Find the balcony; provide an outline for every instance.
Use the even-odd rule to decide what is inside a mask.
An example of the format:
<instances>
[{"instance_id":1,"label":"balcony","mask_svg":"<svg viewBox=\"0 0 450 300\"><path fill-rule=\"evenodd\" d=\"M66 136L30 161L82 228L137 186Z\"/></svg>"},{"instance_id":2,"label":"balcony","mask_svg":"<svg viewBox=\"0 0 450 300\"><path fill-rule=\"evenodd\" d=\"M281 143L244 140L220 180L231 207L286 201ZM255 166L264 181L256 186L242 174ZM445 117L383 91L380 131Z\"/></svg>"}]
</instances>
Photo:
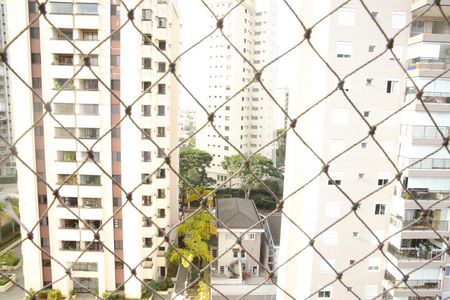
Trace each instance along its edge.
<instances>
[{"instance_id":1,"label":"balcony","mask_svg":"<svg viewBox=\"0 0 450 300\"><path fill-rule=\"evenodd\" d=\"M421 219L419 221L417 220L405 220L403 223L403 227L405 227L410 226L404 230L417 231L422 231L431 230L431 228L435 229L437 231L447 231L448 229L448 221L434 220L425 221Z\"/></svg>"},{"instance_id":2,"label":"balcony","mask_svg":"<svg viewBox=\"0 0 450 300\"><path fill-rule=\"evenodd\" d=\"M61 220L59 229L78 229L79 227L79 221L74 219L63 219L65 220Z\"/></svg>"},{"instance_id":3,"label":"balcony","mask_svg":"<svg viewBox=\"0 0 450 300\"><path fill-rule=\"evenodd\" d=\"M406 200L411 200L414 198L417 200L435 201L439 201L440 200L445 199L449 200L450 192L450 191L444 190L440 191L436 190L436 191L425 189L409 189L408 191L404 190L402 194L402 198Z\"/></svg>"},{"instance_id":4,"label":"balcony","mask_svg":"<svg viewBox=\"0 0 450 300\"><path fill-rule=\"evenodd\" d=\"M427 260L443 261L445 255L440 255L443 250L438 248L435 248L431 250L421 250L417 248L401 248L399 249L392 244L388 244L388 252L401 261L415 262L420 261L429 261Z\"/></svg>"},{"instance_id":5,"label":"balcony","mask_svg":"<svg viewBox=\"0 0 450 300\"><path fill-rule=\"evenodd\" d=\"M397 280L389 271L385 271L384 279L392 286L397 285L394 289L405 290L409 290L410 288L414 290L440 290L441 288L441 281L439 280L426 279L420 280L410 280L406 281L406 285L402 280Z\"/></svg>"},{"instance_id":6,"label":"balcony","mask_svg":"<svg viewBox=\"0 0 450 300\"><path fill-rule=\"evenodd\" d=\"M419 57L408 60L407 65L407 69L412 77L430 77L430 76L434 77L442 73L447 69L450 64L450 58L442 57ZM450 73L444 73L441 77L446 77L450 76Z\"/></svg>"},{"instance_id":7,"label":"balcony","mask_svg":"<svg viewBox=\"0 0 450 300\"><path fill-rule=\"evenodd\" d=\"M407 167L409 168L407 169L450 169L450 159L438 158L427 158L422 160L418 158L399 157L399 162L402 167L402 168Z\"/></svg>"},{"instance_id":8,"label":"balcony","mask_svg":"<svg viewBox=\"0 0 450 300\"><path fill-rule=\"evenodd\" d=\"M61 249L59 250L74 251L79 251L81 250L80 245L80 243L76 241L62 241L61 244Z\"/></svg>"},{"instance_id":9,"label":"balcony","mask_svg":"<svg viewBox=\"0 0 450 300\"><path fill-rule=\"evenodd\" d=\"M146 261L148 260L144 261L142 264L142 267L145 269L151 269L153 266L153 262L151 261Z\"/></svg>"},{"instance_id":10,"label":"balcony","mask_svg":"<svg viewBox=\"0 0 450 300\"><path fill-rule=\"evenodd\" d=\"M450 104L450 93L446 92L426 92L426 91L422 93L422 100L424 103L439 104ZM415 97L417 93L417 90L413 88L408 88L406 89L406 93L407 97L409 95Z\"/></svg>"}]
</instances>

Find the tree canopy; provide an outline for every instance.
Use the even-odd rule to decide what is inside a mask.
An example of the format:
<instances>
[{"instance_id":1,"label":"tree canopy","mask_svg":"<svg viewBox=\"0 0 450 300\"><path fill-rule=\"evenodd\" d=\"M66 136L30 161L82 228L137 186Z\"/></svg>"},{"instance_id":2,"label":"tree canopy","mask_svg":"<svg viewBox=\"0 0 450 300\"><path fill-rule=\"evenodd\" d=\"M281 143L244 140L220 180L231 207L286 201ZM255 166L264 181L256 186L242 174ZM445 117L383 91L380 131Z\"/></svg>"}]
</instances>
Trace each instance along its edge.
<instances>
[{"instance_id":1,"label":"tree canopy","mask_svg":"<svg viewBox=\"0 0 450 300\"><path fill-rule=\"evenodd\" d=\"M251 188L260 187L260 183L259 178L263 181L267 180L272 179L282 178L282 173L275 168L272 161L266 157L258 154L254 156L250 159L248 168L244 167L237 175L240 180L241 187L245 190L245 197L248 198L250 193ZM236 172L243 166L245 162L245 158L240 155L234 155L232 156L226 157L222 163L222 167L227 171L230 176Z\"/></svg>"},{"instance_id":2,"label":"tree canopy","mask_svg":"<svg viewBox=\"0 0 450 300\"><path fill-rule=\"evenodd\" d=\"M216 181L208 176L206 170L210 165L213 159L212 155L207 152L197 149L186 147L180 149L179 158L179 169L180 175L188 181L190 185L194 187L203 186L209 186L215 183ZM180 185L187 190L188 186L183 180L180 180Z\"/></svg>"}]
</instances>

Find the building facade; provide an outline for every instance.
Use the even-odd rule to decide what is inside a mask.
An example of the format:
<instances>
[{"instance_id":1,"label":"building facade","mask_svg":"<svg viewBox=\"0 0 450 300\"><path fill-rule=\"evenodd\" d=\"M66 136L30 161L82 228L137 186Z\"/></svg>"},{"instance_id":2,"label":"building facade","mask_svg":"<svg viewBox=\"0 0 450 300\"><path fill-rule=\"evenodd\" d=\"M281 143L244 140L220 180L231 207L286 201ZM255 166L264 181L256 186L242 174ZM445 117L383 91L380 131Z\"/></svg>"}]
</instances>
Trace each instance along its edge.
<instances>
[{"instance_id":1,"label":"building facade","mask_svg":"<svg viewBox=\"0 0 450 300\"><path fill-rule=\"evenodd\" d=\"M134 23L144 34L139 33L130 23L118 30L128 19L127 12L120 1L110 0L51 2L46 3L47 17L52 25L41 17L10 46L10 64L16 67L19 75L32 85L35 96L19 80L13 80L11 89L14 102L15 133L18 137L36 122L34 128L16 145L22 159L37 172L39 179L21 163L18 168L18 187L20 198L21 218L30 230L40 220L33 232L33 240L43 251L28 241L22 244L24 274L35 274L25 277L25 288L38 290L44 287L58 288L66 297L72 289L80 293L86 292L84 287L101 294L105 290L123 289L127 297L140 298L142 284L135 278L128 280L132 273L122 260L134 268L139 279L159 279L166 276L165 256L167 249L163 231L177 221L178 207L177 178L166 165L160 167L166 154L177 145L177 84L170 74L158 81L169 69L169 63L165 56L174 58L178 51L178 12L174 1L143 1L134 11ZM6 1L12 15L7 27L16 34L38 16L39 10L34 1ZM172 166L178 167L178 154L175 150L170 156ZM125 107L132 105L130 118L120 121L125 115ZM66 272L65 268L70 268L73 281L68 277L58 281ZM123 1L129 7L136 5L135 1ZM50 110L53 116L40 117ZM40 97L48 104L43 106ZM132 197L125 195L133 190ZM138 207L141 213L127 201ZM100 234L97 240L93 232Z\"/></svg>"},{"instance_id":2,"label":"building facade","mask_svg":"<svg viewBox=\"0 0 450 300\"><path fill-rule=\"evenodd\" d=\"M400 127L399 114L391 115L404 104L405 74L389 50L385 52L387 42L372 18L374 17L389 38L395 35L393 51L402 63L407 59L409 30L400 30L411 21L411 1L365 1L371 13L366 11L359 1L351 1L328 17L320 19L343 3L339 1L305 1L295 7L301 20L308 26L322 20L312 31L310 41L336 73L335 75L309 46L303 44L297 52L298 66L290 92L291 99L302 99L289 102L289 114L295 116L307 111L298 121L297 131L314 152L309 149L292 132L288 134L284 193L289 195L315 177L322 170L324 162L329 164L328 173L330 178L323 173L286 201L283 211L314 241L314 247L298 252L311 242L288 218L283 218L279 265L293 257L287 264L278 270L278 284L296 299L302 299L314 294L313 298L347 299L353 297L352 292L365 299L372 299L383 292L384 271L389 263L380 251L374 251L389 234L389 217L394 208L393 198L394 184L389 184L395 177L397 172L387 158L397 163ZM378 123L374 136L386 153L382 152L379 146L368 134L370 127ZM291 299L280 288L276 299ZM344 271L342 280L348 287L335 280L338 273ZM302 274L300 281L291 274ZM347 153L339 154L350 147ZM350 101L359 109L354 109ZM363 223L370 227L371 233Z\"/></svg>"},{"instance_id":3,"label":"building facade","mask_svg":"<svg viewBox=\"0 0 450 300\"><path fill-rule=\"evenodd\" d=\"M275 40L277 10L272 1L258 1L248 0L243 2L238 6L225 18L223 30L224 34L242 54L240 54L229 44L220 31L216 31L206 40L208 56L201 64L204 71L208 73L207 88L202 89L201 94L202 103L207 110L211 112L221 107L215 114L214 125L219 135L210 124L197 134L196 147L212 154L213 158L208 174L219 183L227 180L227 175L221 166L225 156L231 156L238 153L230 144L234 145L239 151L247 155L255 152L274 139L275 135L273 116L274 103L258 82L254 81L254 73L258 71L276 56L276 48L270 41ZM214 1L207 2L216 15L220 16L225 14L240 1ZM275 79L275 66L270 66L262 72L262 81L269 91L273 91ZM201 128L206 121L205 112L199 108L197 128ZM268 146L259 153L270 158L274 158L274 146ZM211 30L215 25L214 18L210 16L205 22L211 23ZM222 106L223 102L234 96L231 101Z\"/></svg>"},{"instance_id":4,"label":"building facade","mask_svg":"<svg viewBox=\"0 0 450 300\"><path fill-rule=\"evenodd\" d=\"M8 144L11 144L13 139L13 131L11 115L11 107L9 87L9 74L8 69L3 63L0 67L0 135L3 137L0 140L0 159L2 162L0 165L0 176L4 176L9 177L16 176L15 161L14 156L10 156L5 159L9 152L9 148ZM0 1L0 46L2 50L8 39L6 23L7 13L4 1Z\"/></svg>"}]
</instances>

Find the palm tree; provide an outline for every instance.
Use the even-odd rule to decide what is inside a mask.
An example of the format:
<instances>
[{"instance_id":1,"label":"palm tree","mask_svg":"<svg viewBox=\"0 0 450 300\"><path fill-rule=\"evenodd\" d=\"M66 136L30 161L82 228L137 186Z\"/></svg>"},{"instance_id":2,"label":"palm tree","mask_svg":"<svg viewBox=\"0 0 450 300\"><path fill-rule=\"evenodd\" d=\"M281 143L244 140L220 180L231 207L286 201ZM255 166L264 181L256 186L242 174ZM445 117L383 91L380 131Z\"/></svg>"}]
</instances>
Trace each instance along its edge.
<instances>
[{"instance_id":1,"label":"palm tree","mask_svg":"<svg viewBox=\"0 0 450 300\"><path fill-rule=\"evenodd\" d=\"M208 241L212 233L214 234L217 230L215 225L212 224L213 217L208 213L203 211L199 211L193 215L182 222L177 228L177 233L179 237L190 236L192 239Z\"/></svg>"}]
</instances>

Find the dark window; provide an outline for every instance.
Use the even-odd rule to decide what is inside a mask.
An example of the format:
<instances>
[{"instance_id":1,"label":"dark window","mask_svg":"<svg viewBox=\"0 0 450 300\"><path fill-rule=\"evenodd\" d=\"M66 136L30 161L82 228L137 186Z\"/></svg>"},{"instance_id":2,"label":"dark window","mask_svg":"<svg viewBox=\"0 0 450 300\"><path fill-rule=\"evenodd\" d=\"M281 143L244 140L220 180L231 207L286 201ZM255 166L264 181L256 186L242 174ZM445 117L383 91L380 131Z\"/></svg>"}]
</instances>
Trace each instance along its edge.
<instances>
[{"instance_id":1,"label":"dark window","mask_svg":"<svg viewBox=\"0 0 450 300\"><path fill-rule=\"evenodd\" d=\"M375 215L385 215L386 205L384 204L376 204L375 207Z\"/></svg>"},{"instance_id":2,"label":"dark window","mask_svg":"<svg viewBox=\"0 0 450 300\"><path fill-rule=\"evenodd\" d=\"M121 152L112 152L112 160L115 161L121 161Z\"/></svg>"},{"instance_id":3,"label":"dark window","mask_svg":"<svg viewBox=\"0 0 450 300\"><path fill-rule=\"evenodd\" d=\"M124 267L124 266L123 262L119 261L115 261L115 269L123 269Z\"/></svg>"},{"instance_id":4,"label":"dark window","mask_svg":"<svg viewBox=\"0 0 450 300\"><path fill-rule=\"evenodd\" d=\"M142 161L145 162L150 162L151 160L151 152L149 151L142 151L141 153L142 157Z\"/></svg>"},{"instance_id":5,"label":"dark window","mask_svg":"<svg viewBox=\"0 0 450 300\"><path fill-rule=\"evenodd\" d=\"M30 28L30 38L32 39L36 39L40 38L40 32L39 28L31 27Z\"/></svg>"},{"instance_id":6,"label":"dark window","mask_svg":"<svg viewBox=\"0 0 450 300\"><path fill-rule=\"evenodd\" d=\"M156 71L161 72L166 72L166 63L164 62L160 62L156 63L158 64L158 70Z\"/></svg>"},{"instance_id":7,"label":"dark window","mask_svg":"<svg viewBox=\"0 0 450 300\"><path fill-rule=\"evenodd\" d=\"M161 18L157 17L158 24L158 28L166 28L167 26L167 19L165 18Z\"/></svg>"},{"instance_id":8,"label":"dark window","mask_svg":"<svg viewBox=\"0 0 450 300\"><path fill-rule=\"evenodd\" d=\"M115 207L119 207L121 206L121 202L122 202L120 197L114 197L113 200L113 206Z\"/></svg>"},{"instance_id":9,"label":"dark window","mask_svg":"<svg viewBox=\"0 0 450 300\"><path fill-rule=\"evenodd\" d=\"M119 128L115 127L117 128L112 128L111 131L111 137L114 138L120 138L121 134L120 133L120 128Z\"/></svg>"},{"instance_id":10,"label":"dark window","mask_svg":"<svg viewBox=\"0 0 450 300\"><path fill-rule=\"evenodd\" d=\"M142 196L142 205L145 206L151 206L152 202L151 200L151 196L147 196L149 195L145 196Z\"/></svg>"},{"instance_id":11,"label":"dark window","mask_svg":"<svg viewBox=\"0 0 450 300\"><path fill-rule=\"evenodd\" d=\"M120 6L118 5L111 5L111 15L114 16L120 16Z\"/></svg>"},{"instance_id":12,"label":"dark window","mask_svg":"<svg viewBox=\"0 0 450 300\"><path fill-rule=\"evenodd\" d=\"M113 224L114 224L114 228L122 228L122 220L120 219L114 219Z\"/></svg>"},{"instance_id":13,"label":"dark window","mask_svg":"<svg viewBox=\"0 0 450 300\"><path fill-rule=\"evenodd\" d=\"M42 262L42 266L45 267L51 267L51 260L49 259L43 259Z\"/></svg>"},{"instance_id":14,"label":"dark window","mask_svg":"<svg viewBox=\"0 0 450 300\"><path fill-rule=\"evenodd\" d=\"M41 78L32 78L32 87L35 89L41 89L42 87L42 85Z\"/></svg>"},{"instance_id":15,"label":"dark window","mask_svg":"<svg viewBox=\"0 0 450 300\"><path fill-rule=\"evenodd\" d=\"M31 53L31 60L32 64L40 64L41 62L41 58L40 53Z\"/></svg>"},{"instance_id":16,"label":"dark window","mask_svg":"<svg viewBox=\"0 0 450 300\"><path fill-rule=\"evenodd\" d=\"M42 126L37 126L34 128L35 134L35 136L43 136L44 134L44 130Z\"/></svg>"},{"instance_id":17,"label":"dark window","mask_svg":"<svg viewBox=\"0 0 450 300\"><path fill-rule=\"evenodd\" d=\"M142 116L151 116L151 105L143 105L142 104L141 109Z\"/></svg>"},{"instance_id":18,"label":"dark window","mask_svg":"<svg viewBox=\"0 0 450 300\"><path fill-rule=\"evenodd\" d=\"M49 238L41 238L41 246L43 247L47 247L51 246L49 244Z\"/></svg>"},{"instance_id":19,"label":"dark window","mask_svg":"<svg viewBox=\"0 0 450 300\"><path fill-rule=\"evenodd\" d=\"M115 32L111 31L111 40L114 40L119 41L120 39L120 31Z\"/></svg>"},{"instance_id":20,"label":"dark window","mask_svg":"<svg viewBox=\"0 0 450 300\"><path fill-rule=\"evenodd\" d=\"M157 127L157 137L164 137L166 136L165 131L165 127Z\"/></svg>"},{"instance_id":21,"label":"dark window","mask_svg":"<svg viewBox=\"0 0 450 300\"><path fill-rule=\"evenodd\" d=\"M111 66L120 66L120 56L118 55L111 55Z\"/></svg>"},{"instance_id":22,"label":"dark window","mask_svg":"<svg viewBox=\"0 0 450 300\"><path fill-rule=\"evenodd\" d=\"M89 90L94 91L98 90L98 80L96 79L86 79L84 80L83 81L83 89L85 90Z\"/></svg>"},{"instance_id":23,"label":"dark window","mask_svg":"<svg viewBox=\"0 0 450 300\"><path fill-rule=\"evenodd\" d=\"M152 67L152 62L151 58L142 58L142 65L143 69L151 69Z\"/></svg>"},{"instance_id":24,"label":"dark window","mask_svg":"<svg viewBox=\"0 0 450 300\"><path fill-rule=\"evenodd\" d=\"M152 17L152 13L153 13L151 9L142 9L142 20L149 21L151 21Z\"/></svg>"},{"instance_id":25,"label":"dark window","mask_svg":"<svg viewBox=\"0 0 450 300\"><path fill-rule=\"evenodd\" d=\"M47 218L46 216L42 218L40 222L40 225L43 226L48 226L48 216Z\"/></svg>"},{"instance_id":26,"label":"dark window","mask_svg":"<svg viewBox=\"0 0 450 300\"><path fill-rule=\"evenodd\" d=\"M38 203L41 204L47 204L47 195L38 195Z\"/></svg>"},{"instance_id":27,"label":"dark window","mask_svg":"<svg viewBox=\"0 0 450 300\"><path fill-rule=\"evenodd\" d=\"M160 50L166 50L166 41L164 40L159 40L158 42L158 46Z\"/></svg>"},{"instance_id":28,"label":"dark window","mask_svg":"<svg viewBox=\"0 0 450 300\"><path fill-rule=\"evenodd\" d=\"M158 94L166 94L166 85L164 84L158 84Z\"/></svg>"},{"instance_id":29,"label":"dark window","mask_svg":"<svg viewBox=\"0 0 450 300\"><path fill-rule=\"evenodd\" d=\"M389 180L387 179L378 179L378 186L382 186L388 183Z\"/></svg>"},{"instance_id":30,"label":"dark window","mask_svg":"<svg viewBox=\"0 0 450 300\"><path fill-rule=\"evenodd\" d=\"M111 89L114 90L120 90L120 80L111 80Z\"/></svg>"},{"instance_id":31,"label":"dark window","mask_svg":"<svg viewBox=\"0 0 450 300\"><path fill-rule=\"evenodd\" d=\"M35 2L29 2L28 4L29 12L32 13L37 13L38 11L38 4Z\"/></svg>"},{"instance_id":32,"label":"dark window","mask_svg":"<svg viewBox=\"0 0 450 300\"><path fill-rule=\"evenodd\" d=\"M143 44L146 45L151 45L152 35L150 34L145 34L143 37Z\"/></svg>"},{"instance_id":33,"label":"dark window","mask_svg":"<svg viewBox=\"0 0 450 300\"><path fill-rule=\"evenodd\" d=\"M123 242L124 241L116 240L114 242L114 248L117 249L123 249Z\"/></svg>"},{"instance_id":34,"label":"dark window","mask_svg":"<svg viewBox=\"0 0 450 300\"><path fill-rule=\"evenodd\" d=\"M142 87L143 91L148 92L148 93L151 92L150 86L151 88L151 82L147 81L143 81L142 83Z\"/></svg>"},{"instance_id":35,"label":"dark window","mask_svg":"<svg viewBox=\"0 0 450 300\"><path fill-rule=\"evenodd\" d=\"M158 105L158 116L165 116L165 106L163 105Z\"/></svg>"},{"instance_id":36,"label":"dark window","mask_svg":"<svg viewBox=\"0 0 450 300\"><path fill-rule=\"evenodd\" d=\"M114 114L120 114L120 106L122 105L118 104L111 104L111 113Z\"/></svg>"}]
</instances>

